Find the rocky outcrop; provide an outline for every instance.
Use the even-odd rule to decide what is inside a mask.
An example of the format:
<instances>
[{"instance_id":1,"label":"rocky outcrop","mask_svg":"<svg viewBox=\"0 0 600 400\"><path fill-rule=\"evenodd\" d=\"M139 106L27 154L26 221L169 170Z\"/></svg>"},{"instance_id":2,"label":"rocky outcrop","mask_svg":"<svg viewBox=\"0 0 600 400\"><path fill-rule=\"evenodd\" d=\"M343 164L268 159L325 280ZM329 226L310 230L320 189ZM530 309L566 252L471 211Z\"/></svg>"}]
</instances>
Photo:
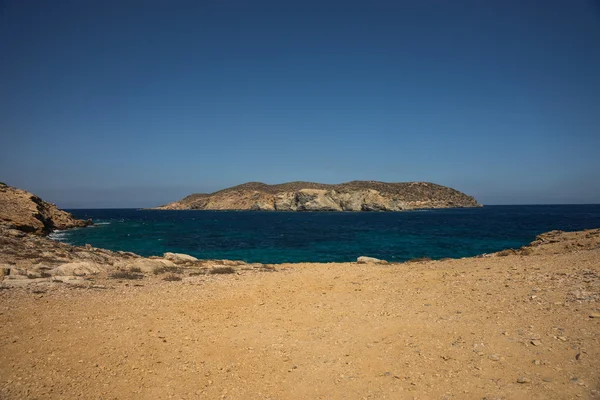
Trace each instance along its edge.
<instances>
[{"instance_id":1,"label":"rocky outcrop","mask_svg":"<svg viewBox=\"0 0 600 400\"><path fill-rule=\"evenodd\" d=\"M277 211L397 211L417 209L481 207L474 198L451 188L427 182L391 183L372 181L353 181L347 183L332 185L307 182L295 182L277 185L269 185L253 182L233 187L210 194L193 194L183 199L157 208L167 210L197 209L202 210L254 210Z\"/></svg>"},{"instance_id":2,"label":"rocky outcrop","mask_svg":"<svg viewBox=\"0 0 600 400\"><path fill-rule=\"evenodd\" d=\"M365 256L361 256L357 258L357 263L360 264L387 264L387 262L388 261L379 259L372 257Z\"/></svg>"},{"instance_id":3,"label":"rocky outcrop","mask_svg":"<svg viewBox=\"0 0 600 400\"><path fill-rule=\"evenodd\" d=\"M198 261L198 259L197 258L186 254L178 253L166 252L168 253L164 253L164 258L167 260L177 263L177 262L181 263L185 263Z\"/></svg>"},{"instance_id":4,"label":"rocky outcrop","mask_svg":"<svg viewBox=\"0 0 600 400\"><path fill-rule=\"evenodd\" d=\"M119 281L124 280L149 278L176 281L184 280L193 281L198 280L200 276L210 276L228 273L241 274L255 272L272 272L276 268L259 264L248 264L242 261L210 260L200 260L190 255L178 253L165 253L163 257L154 256L145 258L131 252L106 250L94 247L88 244L84 246L74 246L52 240L44 236L53 230L87 226L92 222L75 219L72 215L28 192L0 183L0 289L17 288L27 288L34 292L62 285L79 288L106 288L106 285L97 285L98 281L109 279Z\"/></svg>"},{"instance_id":5,"label":"rocky outcrop","mask_svg":"<svg viewBox=\"0 0 600 400\"><path fill-rule=\"evenodd\" d=\"M26 191L19 189L0 183L0 223L8 227L22 231L39 235L46 235L56 229L64 229L87 226L92 224L91 220L84 221L74 218L70 213L60 210L53 204L49 203Z\"/></svg>"},{"instance_id":6,"label":"rocky outcrop","mask_svg":"<svg viewBox=\"0 0 600 400\"><path fill-rule=\"evenodd\" d=\"M150 273L156 270L160 270L164 268L172 268L176 266L172 261L163 259L138 258L133 260L125 262L124 266L128 269L132 269L137 270L144 273Z\"/></svg>"},{"instance_id":7,"label":"rocky outcrop","mask_svg":"<svg viewBox=\"0 0 600 400\"><path fill-rule=\"evenodd\" d=\"M275 268L258 264L248 264L242 261L216 260L199 260L192 256L178 253L165 253L164 257L142 257L130 252L105 250L88 245L84 246L74 246L52 240L46 237L7 227L5 224L0 224L0 289L19 287L34 287L58 284L65 284L83 287L93 287L99 281L121 279L142 279L151 277L157 279L174 274L183 279L194 279L199 276L207 276L224 273L220 269L227 267L228 273L272 272Z\"/></svg>"},{"instance_id":8,"label":"rocky outcrop","mask_svg":"<svg viewBox=\"0 0 600 400\"><path fill-rule=\"evenodd\" d=\"M242 261L210 260L199 260L191 255L176 253L165 253L163 257L142 257L131 252L106 250L94 247L88 244L84 246L74 246L49 239L44 235L55 229L63 229L89 225L92 221L82 221L46 202L26 191L0 184L0 289L10 288L47 286L57 283L71 286L95 288L97 279L142 279L151 276L159 279L162 275L167 280L195 279L199 276L224 273L271 272L275 268L258 264L248 264Z\"/></svg>"}]
</instances>

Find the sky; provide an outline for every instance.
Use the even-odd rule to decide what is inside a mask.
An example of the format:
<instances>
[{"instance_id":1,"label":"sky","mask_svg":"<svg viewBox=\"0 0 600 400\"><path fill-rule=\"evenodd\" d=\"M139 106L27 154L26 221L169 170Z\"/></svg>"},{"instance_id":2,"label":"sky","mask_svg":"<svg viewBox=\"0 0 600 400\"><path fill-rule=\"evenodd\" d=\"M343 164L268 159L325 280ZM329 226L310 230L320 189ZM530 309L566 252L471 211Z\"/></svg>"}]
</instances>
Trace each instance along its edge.
<instances>
[{"instance_id":1,"label":"sky","mask_svg":"<svg viewBox=\"0 0 600 400\"><path fill-rule=\"evenodd\" d=\"M367 180L392 182L428 181L456 188L487 204L600 203L600 1L583 0L389 1L288 1L78 0L68 1L0 0L0 181L30 191L65 208L150 207L176 200L193 192L209 192L250 181L277 183L300 180L327 183Z\"/></svg>"}]
</instances>

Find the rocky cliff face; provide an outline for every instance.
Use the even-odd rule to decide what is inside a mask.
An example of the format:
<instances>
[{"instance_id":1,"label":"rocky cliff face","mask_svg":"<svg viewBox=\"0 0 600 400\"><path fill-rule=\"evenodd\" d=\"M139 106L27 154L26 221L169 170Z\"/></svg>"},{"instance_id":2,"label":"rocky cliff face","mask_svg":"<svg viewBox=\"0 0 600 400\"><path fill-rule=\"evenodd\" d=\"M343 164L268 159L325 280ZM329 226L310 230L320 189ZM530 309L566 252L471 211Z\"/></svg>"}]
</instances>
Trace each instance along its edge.
<instances>
[{"instance_id":1,"label":"rocky cliff face","mask_svg":"<svg viewBox=\"0 0 600 400\"><path fill-rule=\"evenodd\" d=\"M76 227L82 227L92 224L91 220L85 221L74 218L70 213L60 210L53 204L49 203L26 191L9 186L0 182L0 223L4 226L22 231L41 235L45 235L56 229L66 229Z\"/></svg>"},{"instance_id":2,"label":"rocky cliff face","mask_svg":"<svg viewBox=\"0 0 600 400\"><path fill-rule=\"evenodd\" d=\"M478 207L480 206L474 198L451 188L427 182L391 183L372 181L354 181L346 183L333 185L306 182L295 182L277 185L270 185L252 182L226 189L210 194L193 194L183 199L157 208L171 210L193 209L206 210L258 210L281 211L396 211L432 208Z\"/></svg>"}]
</instances>

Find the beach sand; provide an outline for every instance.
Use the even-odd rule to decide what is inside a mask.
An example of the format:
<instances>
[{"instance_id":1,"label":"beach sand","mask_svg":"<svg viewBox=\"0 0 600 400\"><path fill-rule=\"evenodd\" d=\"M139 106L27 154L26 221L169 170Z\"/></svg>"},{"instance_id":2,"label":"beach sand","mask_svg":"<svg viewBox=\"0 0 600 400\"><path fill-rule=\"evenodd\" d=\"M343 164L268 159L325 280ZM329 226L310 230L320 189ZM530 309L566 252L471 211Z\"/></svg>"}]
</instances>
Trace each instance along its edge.
<instances>
[{"instance_id":1,"label":"beach sand","mask_svg":"<svg viewBox=\"0 0 600 400\"><path fill-rule=\"evenodd\" d=\"M61 284L0 290L0 398L5 399L197 399L591 399L600 398L600 233L562 234L530 249L529 255L492 255L465 259L380 265L348 263L275 265L275 272L240 271L236 274L192 276L172 283L153 276L134 281L99 278L93 285L81 288Z\"/></svg>"}]
</instances>

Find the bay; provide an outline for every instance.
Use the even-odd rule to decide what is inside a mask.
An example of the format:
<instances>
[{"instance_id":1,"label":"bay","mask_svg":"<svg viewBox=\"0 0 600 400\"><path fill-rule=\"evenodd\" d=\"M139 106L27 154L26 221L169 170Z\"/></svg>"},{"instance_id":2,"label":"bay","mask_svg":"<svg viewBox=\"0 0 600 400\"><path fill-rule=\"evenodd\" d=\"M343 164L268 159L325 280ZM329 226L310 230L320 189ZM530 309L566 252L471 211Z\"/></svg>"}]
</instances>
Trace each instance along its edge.
<instances>
[{"instance_id":1,"label":"bay","mask_svg":"<svg viewBox=\"0 0 600 400\"><path fill-rule=\"evenodd\" d=\"M235 211L169 211L124 209L85 209L69 210L78 218L93 218L95 226L54 233L52 238L76 245L90 244L96 247L134 252L144 256L161 255L168 251L188 254L205 259L228 259L267 263L300 262L340 262L355 261L358 256L364 255L394 261L405 261L417 257L442 258L458 258L493 252L508 248L518 248L531 242L538 234L555 229L570 231L600 227L600 205L526 205L522 206L486 206L482 208L429 210L400 212L269 212Z\"/></svg>"}]
</instances>

